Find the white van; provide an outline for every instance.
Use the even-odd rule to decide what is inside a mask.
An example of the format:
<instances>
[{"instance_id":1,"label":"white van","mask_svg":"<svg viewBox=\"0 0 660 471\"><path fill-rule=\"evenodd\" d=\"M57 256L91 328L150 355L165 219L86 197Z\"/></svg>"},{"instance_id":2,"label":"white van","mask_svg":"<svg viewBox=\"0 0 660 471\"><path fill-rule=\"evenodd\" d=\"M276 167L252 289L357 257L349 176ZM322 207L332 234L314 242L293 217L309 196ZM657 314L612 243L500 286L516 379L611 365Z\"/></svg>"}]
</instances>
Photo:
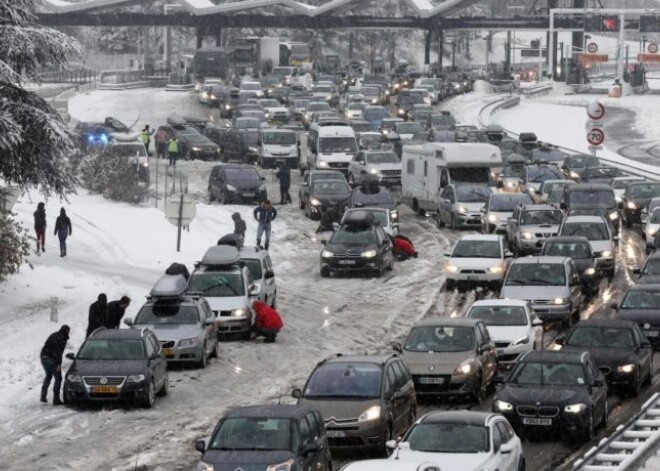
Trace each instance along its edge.
<instances>
[{"instance_id":1,"label":"white van","mask_svg":"<svg viewBox=\"0 0 660 471\"><path fill-rule=\"evenodd\" d=\"M259 160L261 168L273 168L279 164L284 164L291 168L297 167L298 161L297 137L295 131L287 129L281 129L268 127L260 129L259 134L258 148L259 154Z\"/></svg>"},{"instance_id":2,"label":"white van","mask_svg":"<svg viewBox=\"0 0 660 471\"><path fill-rule=\"evenodd\" d=\"M503 167L500 149L494 145L483 143L435 143L407 144L403 146L402 157L402 203L409 205L415 212L435 212L437 208L436 196L440 190L451 183L479 183L493 186L493 172L497 172Z\"/></svg>"},{"instance_id":3,"label":"white van","mask_svg":"<svg viewBox=\"0 0 660 471\"><path fill-rule=\"evenodd\" d=\"M310 127L309 134L305 139L301 139L301 160L305 160L304 167L309 170L322 169L338 170L347 176L349 163L358 151L358 146L355 132L349 124L341 124L335 121L326 123L316 123Z\"/></svg>"}]
</instances>

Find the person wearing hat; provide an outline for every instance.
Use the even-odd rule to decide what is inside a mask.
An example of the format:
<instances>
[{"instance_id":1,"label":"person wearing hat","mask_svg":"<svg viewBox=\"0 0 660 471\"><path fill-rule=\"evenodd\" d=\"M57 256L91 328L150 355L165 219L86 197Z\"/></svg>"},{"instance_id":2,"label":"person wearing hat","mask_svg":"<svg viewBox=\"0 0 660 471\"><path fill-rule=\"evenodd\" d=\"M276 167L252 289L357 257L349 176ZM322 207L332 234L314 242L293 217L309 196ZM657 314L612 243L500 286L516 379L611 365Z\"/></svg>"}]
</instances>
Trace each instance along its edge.
<instances>
[{"instance_id":1,"label":"person wearing hat","mask_svg":"<svg viewBox=\"0 0 660 471\"><path fill-rule=\"evenodd\" d=\"M41 390L41 402L47 403L47 395L51 380L55 379L53 390L53 405L62 405L63 403L60 398L60 392L62 380L61 366L63 353L69 338L70 328L68 325L62 325L58 331L50 335L46 341L40 353L42 365L46 373Z\"/></svg>"}]
</instances>

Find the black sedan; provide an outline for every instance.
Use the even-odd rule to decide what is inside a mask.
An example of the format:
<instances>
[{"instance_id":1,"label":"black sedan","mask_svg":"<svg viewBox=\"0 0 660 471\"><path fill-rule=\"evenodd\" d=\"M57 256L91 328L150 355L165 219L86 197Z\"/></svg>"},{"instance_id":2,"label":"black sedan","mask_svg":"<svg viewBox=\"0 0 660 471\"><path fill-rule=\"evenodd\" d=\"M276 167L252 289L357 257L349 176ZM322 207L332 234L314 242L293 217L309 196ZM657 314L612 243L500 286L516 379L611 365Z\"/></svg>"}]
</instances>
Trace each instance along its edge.
<instances>
[{"instance_id":1,"label":"black sedan","mask_svg":"<svg viewBox=\"0 0 660 471\"><path fill-rule=\"evenodd\" d=\"M305 216L314 220L319 220L324 212L329 208L333 206L345 204L350 194L350 188L344 179L325 179L313 181L309 188L305 201L300 203L304 205Z\"/></svg>"},{"instance_id":2,"label":"black sedan","mask_svg":"<svg viewBox=\"0 0 660 471\"><path fill-rule=\"evenodd\" d=\"M564 163L561 167L567 179L578 181L580 181L584 172L589 170L594 167L600 167L600 162L598 158L590 155L584 155L576 155L565 157Z\"/></svg>"},{"instance_id":3,"label":"black sedan","mask_svg":"<svg viewBox=\"0 0 660 471\"><path fill-rule=\"evenodd\" d=\"M608 416L607 388L605 378L588 352L531 351L519 358L509 375L496 380L504 384L494 397L493 410L504 415L518 432L531 431L534 436L543 430L569 439L576 437L586 442L593 440L595 427L606 425Z\"/></svg>"},{"instance_id":4,"label":"black sedan","mask_svg":"<svg viewBox=\"0 0 660 471\"><path fill-rule=\"evenodd\" d=\"M108 329L100 328L93 332L85 341L76 355L70 353L65 356L73 361L64 379L64 400L66 404L75 406L84 403L106 401L117 401L135 402L147 408L154 406L156 394L167 395L168 386L167 362L158 340L153 332L147 329Z\"/></svg>"},{"instance_id":5,"label":"black sedan","mask_svg":"<svg viewBox=\"0 0 660 471\"><path fill-rule=\"evenodd\" d=\"M620 304L612 304L613 308L617 309L617 317L635 322L639 325L649 342L656 348L660 347L660 284L639 284L629 287Z\"/></svg>"},{"instance_id":6,"label":"black sedan","mask_svg":"<svg viewBox=\"0 0 660 471\"><path fill-rule=\"evenodd\" d=\"M220 159L220 149L218 145L205 136L198 133L196 134L190 133L192 134L184 134L179 136L180 153L187 160L198 159L196 160L215 161Z\"/></svg>"},{"instance_id":7,"label":"black sedan","mask_svg":"<svg viewBox=\"0 0 660 471\"><path fill-rule=\"evenodd\" d=\"M573 261L575 267L579 275L583 293L587 293L592 296L598 293L598 289L597 262L591 249L591 245L586 237L555 237L546 240L543 244L543 248L541 254L545 256L557 256L570 257Z\"/></svg>"},{"instance_id":8,"label":"black sedan","mask_svg":"<svg viewBox=\"0 0 660 471\"><path fill-rule=\"evenodd\" d=\"M637 282L639 284L660 284L660 252L654 251L647 259L642 269L634 269L633 272L640 276Z\"/></svg>"},{"instance_id":9,"label":"black sedan","mask_svg":"<svg viewBox=\"0 0 660 471\"><path fill-rule=\"evenodd\" d=\"M224 204L230 203L251 202L263 202L267 197L267 191L264 179L253 166L242 164L227 164L216 166L212 168L209 178L208 189L209 201L217 200Z\"/></svg>"},{"instance_id":10,"label":"black sedan","mask_svg":"<svg viewBox=\"0 0 660 471\"><path fill-rule=\"evenodd\" d=\"M636 323L620 319L588 319L580 322L576 325L563 337L559 337L555 342L562 352L577 352L588 351L606 378L609 387L618 389L625 394L635 395L639 394L641 385L646 382L650 383L653 375L652 358L653 352L650 344Z\"/></svg>"},{"instance_id":11,"label":"black sedan","mask_svg":"<svg viewBox=\"0 0 660 471\"><path fill-rule=\"evenodd\" d=\"M628 184L622 196L622 200L619 204L622 214L622 218L626 228L631 228L633 223L641 223L641 211L649 202L653 197L660 197L660 183L642 182L633 182Z\"/></svg>"}]
</instances>

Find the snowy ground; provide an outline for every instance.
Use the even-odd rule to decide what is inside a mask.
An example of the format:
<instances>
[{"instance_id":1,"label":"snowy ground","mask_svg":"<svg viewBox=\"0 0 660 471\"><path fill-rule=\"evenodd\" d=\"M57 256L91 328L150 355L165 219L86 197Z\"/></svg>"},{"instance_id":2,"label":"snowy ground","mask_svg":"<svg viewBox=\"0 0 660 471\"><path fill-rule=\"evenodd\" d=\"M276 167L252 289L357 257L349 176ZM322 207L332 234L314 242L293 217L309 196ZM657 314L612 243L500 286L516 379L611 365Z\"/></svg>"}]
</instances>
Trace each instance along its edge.
<instances>
[{"instance_id":1,"label":"snowy ground","mask_svg":"<svg viewBox=\"0 0 660 471\"><path fill-rule=\"evenodd\" d=\"M271 251L277 274L278 304L286 325L276 344L253 342L228 342L221 345L220 357L205 370L175 368L170 375L170 395L158 400L154 409L93 408L84 411L38 403L42 374L38 353L47 335L66 322L73 327L68 351L75 351L84 339L88 305L103 291L113 300L127 293L133 300L126 316L134 316L152 284L173 260L191 265L222 235L229 231L230 214L238 210L248 222L248 243L257 230L249 207L208 204L204 193L211 163L180 162L180 168L189 175L190 191L198 201L196 219L183 235L181 253L175 252L176 230L153 205L134 206L110 202L83 190L65 202L47 200L49 230L62 205L72 218L73 230L67 259L57 257L57 241L47 232L47 253L29 258L33 268L27 267L0 287L0 328L5 343L0 361L0 443L4 443L0 469L134 469L137 462L152 470L191 469L199 456L191 446L195 439L207 436L225 409L236 405L278 401L281 396L287 397L294 386L300 387L316 362L332 353L387 351L391 341L403 335L415 320L430 314L457 315L471 300L440 294L443 253L460 234L437 230L433 223L402 208L402 232L411 235L423 257L396 265L394 272L381 279L321 279L318 273L319 243L311 236L317 224L306 220L297 206L298 175L293 175L293 205L282 207L274 225ZM76 119L101 119L109 114L139 127L146 123L157 127L170 111L198 115L207 110L198 106L193 95L153 90L96 91L72 99L69 113ZM561 107L566 113L552 122L533 122L524 106L497 116L535 130L542 138L574 148L577 134L566 134L577 124L571 121L572 107ZM462 123L473 124L479 108L494 97L475 93L459 97L442 106L453 111ZM30 228L39 195L23 195L14 208L18 218ZM59 324L49 321L51 297L58 297ZM271 171L265 171L271 197L277 194L276 183ZM546 129L554 135L541 135Z\"/></svg>"}]
</instances>

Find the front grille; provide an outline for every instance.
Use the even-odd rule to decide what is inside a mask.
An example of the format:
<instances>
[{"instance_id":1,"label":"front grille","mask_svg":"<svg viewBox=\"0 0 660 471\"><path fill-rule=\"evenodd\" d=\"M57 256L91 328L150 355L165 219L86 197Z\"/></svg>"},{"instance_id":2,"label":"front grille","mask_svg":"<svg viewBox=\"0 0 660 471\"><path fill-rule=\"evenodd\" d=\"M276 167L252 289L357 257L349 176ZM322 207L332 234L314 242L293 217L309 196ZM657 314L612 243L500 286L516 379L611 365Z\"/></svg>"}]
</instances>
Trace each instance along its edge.
<instances>
[{"instance_id":1,"label":"front grille","mask_svg":"<svg viewBox=\"0 0 660 471\"><path fill-rule=\"evenodd\" d=\"M461 272L463 274L484 274L486 273L485 270L471 269L462 269Z\"/></svg>"},{"instance_id":2,"label":"front grille","mask_svg":"<svg viewBox=\"0 0 660 471\"><path fill-rule=\"evenodd\" d=\"M174 348L175 344L175 341L160 341L160 344L162 348Z\"/></svg>"},{"instance_id":3,"label":"front grille","mask_svg":"<svg viewBox=\"0 0 660 471\"><path fill-rule=\"evenodd\" d=\"M559 408L557 407L546 406L542 406L538 408L538 415L541 417L554 417L558 415L559 413Z\"/></svg>"},{"instance_id":4,"label":"front grille","mask_svg":"<svg viewBox=\"0 0 660 471\"><path fill-rule=\"evenodd\" d=\"M222 317L227 317L231 316L231 310L221 310L223 311L218 311L218 315Z\"/></svg>"},{"instance_id":5,"label":"front grille","mask_svg":"<svg viewBox=\"0 0 660 471\"><path fill-rule=\"evenodd\" d=\"M539 299L535 300L532 300L532 304L545 305L553 304L552 303L553 301L549 299Z\"/></svg>"},{"instance_id":6,"label":"front grille","mask_svg":"<svg viewBox=\"0 0 660 471\"><path fill-rule=\"evenodd\" d=\"M524 416L532 417L536 416L537 410L538 409L534 406L517 406L517 411L519 415Z\"/></svg>"},{"instance_id":7,"label":"front grille","mask_svg":"<svg viewBox=\"0 0 660 471\"><path fill-rule=\"evenodd\" d=\"M348 168L349 164L348 162L328 162L329 167L332 168Z\"/></svg>"},{"instance_id":8,"label":"front grille","mask_svg":"<svg viewBox=\"0 0 660 471\"><path fill-rule=\"evenodd\" d=\"M496 348L505 348L509 346L511 342L507 341L494 341L494 344Z\"/></svg>"},{"instance_id":9,"label":"front grille","mask_svg":"<svg viewBox=\"0 0 660 471\"><path fill-rule=\"evenodd\" d=\"M344 419L337 419L333 417L332 418L325 420L326 428L329 430L337 429L335 430L357 430L359 427L343 427L339 429L333 428L331 424L339 425L354 424L358 422L356 418Z\"/></svg>"},{"instance_id":10,"label":"front grille","mask_svg":"<svg viewBox=\"0 0 660 471\"><path fill-rule=\"evenodd\" d=\"M538 238L546 238L555 237L556 235L556 233L549 232L545 232L543 233L535 233L535 237Z\"/></svg>"},{"instance_id":11,"label":"front grille","mask_svg":"<svg viewBox=\"0 0 660 471\"><path fill-rule=\"evenodd\" d=\"M518 406L516 409L519 415L529 417L556 417L559 413L559 408L554 406L538 406L540 407L532 406L525 405L523 406Z\"/></svg>"},{"instance_id":12,"label":"front grille","mask_svg":"<svg viewBox=\"0 0 660 471\"><path fill-rule=\"evenodd\" d=\"M83 378L86 384L90 386L120 386L124 381L126 377L124 376L85 376ZM101 381L104 379L106 381Z\"/></svg>"},{"instance_id":13,"label":"front grille","mask_svg":"<svg viewBox=\"0 0 660 471\"><path fill-rule=\"evenodd\" d=\"M364 445L363 439L359 437L328 437L328 443L330 447L359 447Z\"/></svg>"},{"instance_id":14,"label":"front grille","mask_svg":"<svg viewBox=\"0 0 660 471\"><path fill-rule=\"evenodd\" d=\"M382 175L399 176L401 175L401 171L399 170L382 170L381 173Z\"/></svg>"}]
</instances>

